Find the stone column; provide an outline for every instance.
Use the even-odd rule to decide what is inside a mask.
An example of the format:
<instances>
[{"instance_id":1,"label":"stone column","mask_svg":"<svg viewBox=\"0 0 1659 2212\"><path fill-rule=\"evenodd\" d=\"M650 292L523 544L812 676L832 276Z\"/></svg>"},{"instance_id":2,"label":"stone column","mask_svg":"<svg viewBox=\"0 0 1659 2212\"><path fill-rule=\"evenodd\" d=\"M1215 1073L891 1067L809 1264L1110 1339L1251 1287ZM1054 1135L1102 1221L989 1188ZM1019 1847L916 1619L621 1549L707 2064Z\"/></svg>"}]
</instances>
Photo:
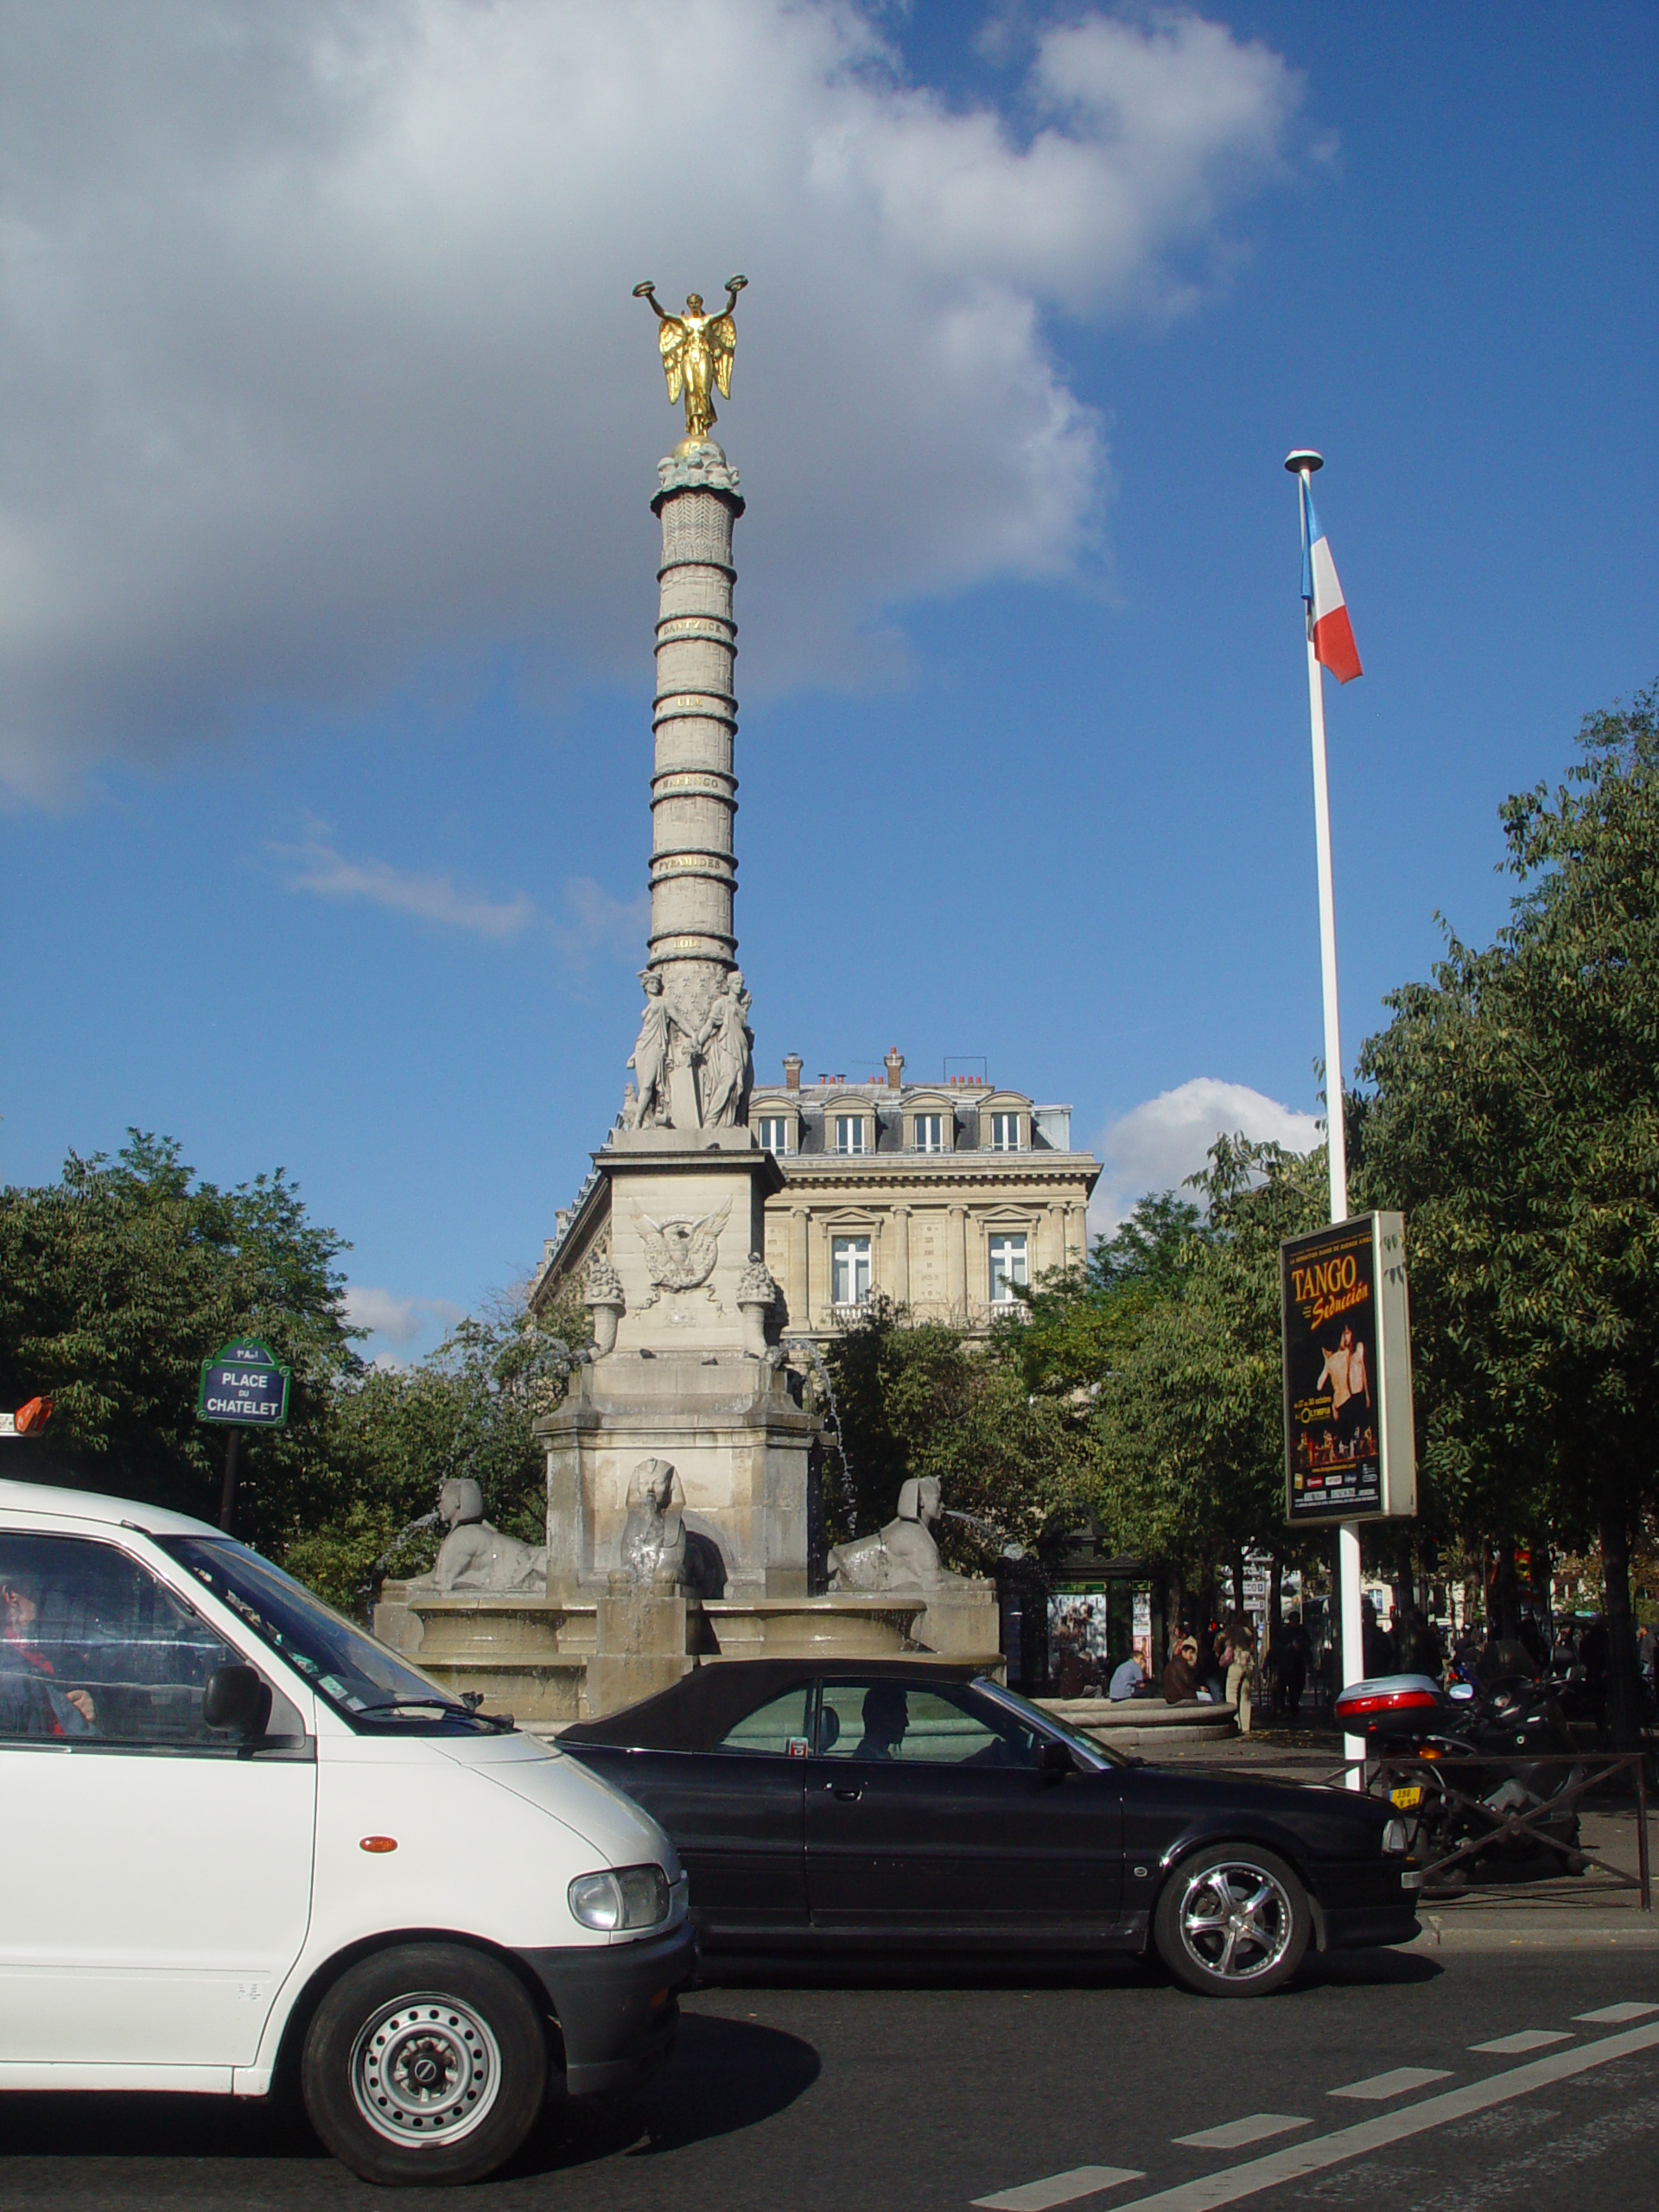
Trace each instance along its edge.
<instances>
[{"instance_id":1,"label":"stone column","mask_svg":"<svg viewBox=\"0 0 1659 2212\"><path fill-rule=\"evenodd\" d=\"M1087 1239L1086 1204L1079 1203L1068 1207L1067 1259L1070 1263L1081 1265L1086 1258L1088 1247Z\"/></svg>"},{"instance_id":2,"label":"stone column","mask_svg":"<svg viewBox=\"0 0 1659 2212\"><path fill-rule=\"evenodd\" d=\"M909 1239L911 1209L906 1205L893 1208L892 1217L894 1244L893 1297L899 1306L907 1306L910 1300L910 1249Z\"/></svg>"},{"instance_id":3,"label":"stone column","mask_svg":"<svg viewBox=\"0 0 1659 2212\"><path fill-rule=\"evenodd\" d=\"M706 443L677 452L659 463L660 488L651 504L661 519L663 538L657 645L649 963L664 974L671 996L699 1014L733 963L736 944L733 912L736 871L732 827L736 809L734 747L735 728L733 529L744 507L736 476L718 445Z\"/></svg>"},{"instance_id":4,"label":"stone column","mask_svg":"<svg viewBox=\"0 0 1659 2212\"><path fill-rule=\"evenodd\" d=\"M968 1310L966 1258L966 1208L960 1204L950 1206L947 1235L947 1294L951 1315L966 1317Z\"/></svg>"},{"instance_id":5,"label":"stone column","mask_svg":"<svg viewBox=\"0 0 1659 2212\"><path fill-rule=\"evenodd\" d=\"M789 1212L790 1236L785 1294L791 1327L799 1329L810 1326L808 1243L810 1213L805 1206L793 1206Z\"/></svg>"},{"instance_id":6,"label":"stone column","mask_svg":"<svg viewBox=\"0 0 1659 2212\"><path fill-rule=\"evenodd\" d=\"M1033 1253L1030 1272L1032 1282L1035 1282L1043 1270L1048 1268L1063 1268L1068 1264L1070 1256L1067 1247L1067 1216L1064 1202L1055 1202L1047 1208L1047 1251L1039 1267Z\"/></svg>"},{"instance_id":7,"label":"stone column","mask_svg":"<svg viewBox=\"0 0 1659 2212\"><path fill-rule=\"evenodd\" d=\"M812 1295L815 1321L818 1325L828 1326L834 1322L830 1233L828 1222L818 1217L810 1217L811 1249L810 1268L814 1286Z\"/></svg>"}]
</instances>

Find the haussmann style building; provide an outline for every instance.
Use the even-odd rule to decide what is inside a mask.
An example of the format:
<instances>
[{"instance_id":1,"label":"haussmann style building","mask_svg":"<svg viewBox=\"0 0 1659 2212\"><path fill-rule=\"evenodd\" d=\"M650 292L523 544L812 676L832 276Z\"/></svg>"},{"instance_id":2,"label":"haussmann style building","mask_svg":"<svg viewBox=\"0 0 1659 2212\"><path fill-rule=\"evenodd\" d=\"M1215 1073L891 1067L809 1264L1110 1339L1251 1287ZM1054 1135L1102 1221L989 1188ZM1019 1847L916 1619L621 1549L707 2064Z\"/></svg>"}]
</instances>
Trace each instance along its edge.
<instances>
[{"instance_id":1,"label":"haussmann style building","mask_svg":"<svg viewBox=\"0 0 1659 2212\"><path fill-rule=\"evenodd\" d=\"M974 1077L906 1084L903 1056L887 1053L885 1082L852 1082L824 1073L808 1084L798 1056L785 1058L781 1084L753 1088L748 1125L785 1178L765 1205L766 1263L783 1294L789 1332L823 1338L846 1326L874 1294L882 1294L918 1319L945 1319L982 1334L999 1312L1017 1305L1016 1290L1085 1258L1087 1205L1101 1163L1071 1147L1070 1106L1036 1104L1030 1096ZM595 1171L549 1238L532 1304L542 1306L582 1276L610 1234L609 1180Z\"/></svg>"}]
</instances>

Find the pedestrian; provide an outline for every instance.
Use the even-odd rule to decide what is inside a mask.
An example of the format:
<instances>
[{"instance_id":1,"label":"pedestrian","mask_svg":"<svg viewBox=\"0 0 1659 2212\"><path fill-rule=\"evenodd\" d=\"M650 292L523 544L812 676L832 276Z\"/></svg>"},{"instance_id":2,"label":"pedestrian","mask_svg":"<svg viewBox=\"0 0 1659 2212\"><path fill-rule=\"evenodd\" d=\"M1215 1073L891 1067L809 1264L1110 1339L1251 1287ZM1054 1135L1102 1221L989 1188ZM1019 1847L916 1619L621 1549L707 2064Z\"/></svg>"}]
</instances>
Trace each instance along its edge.
<instances>
[{"instance_id":1,"label":"pedestrian","mask_svg":"<svg viewBox=\"0 0 1659 2212\"><path fill-rule=\"evenodd\" d=\"M1249 1624L1240 1621L1231 1625L1228 1633L1228 1664L1225 1686L1225 1702L1236 1707L1239 1732L1247 1737L1251 1732L1252 1701L1251 1695L1255 1670L1255 1638Z\"/></svg>"},{"instance_id":2,"label":"pedestrian","mask_svg":"<svg viewBox=\"0 0 1659 2212\"><path fill-rule=\"evenodd\" d=\"M1197 1672L1198 1649L1196 1638L1187 1635L1179 1640L1163 1672L1162 1687L1164 1700L1169 1706L1198 1702L1198 1681Z\"/></svg>"},{"instance_id":3,"label":"pedestrian","mask_svg":"<svg viewBox=\"0 0 1659 2212\"><path fill-rule=\"evenodd\" d=\"M1283 1639L1282 1674L1286 1709L1288 1720L1294 1726L1299 1719L1300 1701L1306 1688L1311 1652L1309 1641L1300 1611L1288 1616Z\"/></svg>"}]
</instances>

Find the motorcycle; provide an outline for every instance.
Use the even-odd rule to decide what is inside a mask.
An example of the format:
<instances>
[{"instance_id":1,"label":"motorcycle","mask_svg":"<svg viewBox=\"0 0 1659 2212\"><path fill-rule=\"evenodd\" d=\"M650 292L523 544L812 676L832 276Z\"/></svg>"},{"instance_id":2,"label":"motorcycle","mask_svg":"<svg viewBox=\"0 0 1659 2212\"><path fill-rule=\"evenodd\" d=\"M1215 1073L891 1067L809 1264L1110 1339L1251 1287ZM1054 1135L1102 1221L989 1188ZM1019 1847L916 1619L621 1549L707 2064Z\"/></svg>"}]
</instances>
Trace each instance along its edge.
<instances>
[{"instance_id":1,"label":"motorcycle","mask_svg":"<svg viewBox=\"0 0 1659 2212\"><path fill-rule=\"evenodd\" d=\"M1410 1849L1440 1890L1461 1887L1484 1872L1498 1879L1583 1872L1576 1799L1554 1811L1544 1809L1584 1779L1584 1769L1573 1760L1576 1747L1551 1685L1515 1676L1484 1685L1456 1679L1446 1690L1426 1675L1378 1677L1352 1684L1336 1700L1335 1718L1346 1733L1363 1735L1377 1770L1367 1783L1407 1819ZM1470 1844L1485 1847L1459 1859L1436 1882L1435 1866ZM1424 1763L1403 1773L1388 1764L1399 1758ZM1510 1829L1512 1817L1535 1815L1525 1828Z\"/></svg>"}]
</instances>

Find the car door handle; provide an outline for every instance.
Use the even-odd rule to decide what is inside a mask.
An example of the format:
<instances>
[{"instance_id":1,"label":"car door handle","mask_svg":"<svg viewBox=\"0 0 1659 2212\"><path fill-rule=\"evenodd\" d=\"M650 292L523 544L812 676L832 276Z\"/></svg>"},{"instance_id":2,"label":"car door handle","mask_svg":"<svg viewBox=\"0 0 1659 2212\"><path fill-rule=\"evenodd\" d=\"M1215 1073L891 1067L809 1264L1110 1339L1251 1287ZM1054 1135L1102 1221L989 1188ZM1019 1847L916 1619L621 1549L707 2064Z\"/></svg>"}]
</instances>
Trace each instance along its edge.
<instances>
[{"instance_id":1,"label":"car door handle","mask_svg":"<svg viewBox=\"0 0 1659 2212\"><path fill-rule=\"evenodd\" d=\"M862 1784L832 1783L826 1785L839 1802L855 1802L862 1796Z\"/></svg>"}]
</instances>

